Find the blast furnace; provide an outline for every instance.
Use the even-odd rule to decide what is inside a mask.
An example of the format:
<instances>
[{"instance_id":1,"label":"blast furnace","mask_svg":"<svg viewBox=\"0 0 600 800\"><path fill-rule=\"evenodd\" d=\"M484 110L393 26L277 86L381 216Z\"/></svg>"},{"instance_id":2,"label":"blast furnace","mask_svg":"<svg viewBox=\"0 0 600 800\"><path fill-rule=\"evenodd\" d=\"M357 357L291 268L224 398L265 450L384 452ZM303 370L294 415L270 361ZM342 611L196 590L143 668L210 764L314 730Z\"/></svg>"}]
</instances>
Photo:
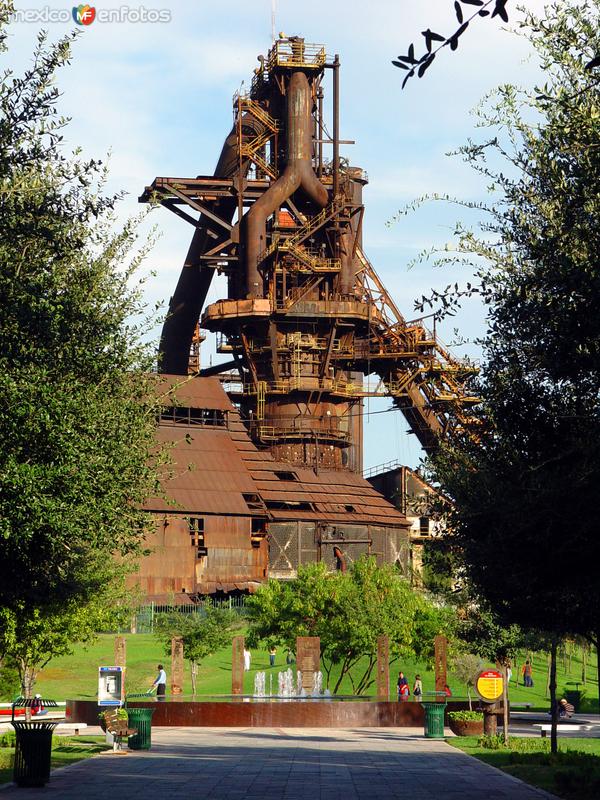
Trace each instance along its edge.
<instances>
[{"instance_id":1,"label":"blast furnace","mask_svg":"<svg viewBox=\"0 0 600 800\"><path fill-rule=\"evenodd\" d=\"M467 389L469 367L452 358L420 320L404 320L364 252L362 237L366 173L340 157L340 59L298 37L280 37L255 69L249 92L237 92L233 101L234 120L213 175L193 178L159 177L143 190L141 202L157 201L194 227L193 236L161 335L159 370L172 388L160 427L162 440L169 440L170 427L189 428L200 464L211 408L186 405L177 398L177 385L188 396L205 397L201 384L210 379L212 403L220 389L218 435L232 440L254 486L233 503L223 499L231 487L231 471L222 470L223 503L207 503L205 477L201 468L185 476L200 494L183 498L175 480L167 487L177 505L168 510L149 500L148 508L177 519L181 535L193 540L185 579L160 580L158 558L142 566L142 584L150 597L172 591L194 596L209 592L251 589L268 575L293 577L299 564L323 558L339 569L362 553L375 552L381 560L407 565L407 520L362 478L362 401L367 395L390 396L426 451L435 447L440 438L465 422L466 406L474 401ZM230 354L229 362L200 370L198 351L202 329L217 334L218 352ZM227 276L227 296L205 307L207 293L215 272ZM248 520L224 560L222 544L232 518ZM201 519L204 532L200 550L191 522ZM332 90L329 119L325 112L325 88ZM176 459L185 459L185 448L175 446ZM264 557L249 559L253 547ZM161 546L169 550L165 533Z\"/></svg>"}]
</instances>

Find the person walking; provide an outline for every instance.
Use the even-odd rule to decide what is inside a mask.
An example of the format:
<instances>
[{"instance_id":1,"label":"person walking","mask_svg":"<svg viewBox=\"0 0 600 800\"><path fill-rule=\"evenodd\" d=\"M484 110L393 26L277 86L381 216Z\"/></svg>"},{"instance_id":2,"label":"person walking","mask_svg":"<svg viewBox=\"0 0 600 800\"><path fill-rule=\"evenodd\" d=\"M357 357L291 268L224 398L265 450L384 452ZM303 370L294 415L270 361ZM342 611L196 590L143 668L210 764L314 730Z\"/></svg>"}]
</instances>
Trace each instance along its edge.
<instances>
[{"instance_id":1,"label":"person walking","mask_svg":"<svg viewBox=\"0 0 600 800\"><path fill-rule=\"evenodd\" d=\"M159 701L165 701L166 693L166 686L167 680L166 673L162 664L158 664L157 668L158 674L152 685L156 689L157 699Z\"/></svg>"},{"instance_id":2,"label":"person walking","mask_svg":"<svg viewBox=\"0 0 600 800\"><path fill-rule=\"evenodd\" d=\"M522 669L523 679L523 685L530 688L534 686L532 675L532 668L529 660L526 660L525 664L524 664Z\"/></svg>"},{"instance_id":3,"label":"person walking","mask_svg":"<svg viewBox=\"0 0 600 800\"><path fill-rule=\"evenodd\" d=\"M251 654L249 650L245 649L243 655L244 659L244 671L250 671L251 661Z\"/></svg>"},{"instance_id":4,"label":"person walking","mask_svg":"<svg viewBox=\"0 0 600 800\"><path fill-rule=\"evenodd\" d=\"M276 650L275 646L272 646L269 651L269 662L271 667L275 666L275 662Z\"/></svg>"},{"instance_id":5,"label":"person walking","mask_svg":"<svg viewBox=\"0 0 600 800\"><path fill-rule=\"evenodd\" d=\"M416 702L421 702L422 699L423 689L421 677L418 673L415 677L415 680L413 688L413 697Z\"/></svg>"}]
</instances>

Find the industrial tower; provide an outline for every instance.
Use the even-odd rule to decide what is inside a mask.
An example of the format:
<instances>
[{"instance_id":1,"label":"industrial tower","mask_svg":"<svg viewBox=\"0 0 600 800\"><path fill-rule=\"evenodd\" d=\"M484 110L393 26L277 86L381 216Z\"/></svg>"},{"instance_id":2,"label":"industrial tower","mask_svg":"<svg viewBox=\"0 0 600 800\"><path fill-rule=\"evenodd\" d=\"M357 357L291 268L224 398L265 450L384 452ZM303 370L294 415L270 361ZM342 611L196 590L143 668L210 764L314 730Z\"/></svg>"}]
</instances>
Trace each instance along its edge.
<instances>
[{"instance_id":1,"label":"industrial tower","mask_svg":"<svg viewBox=\"0 0 600 800\"><path fill-rule=\"evenodd\" d=\"M159 372L182 375L198 371L199 327L218 334L218 351L232 354L229 363L199 371L201 375L221 375L222 380L236 378L231 393L256 447L269 450L276 461L316 469L362 472L362 398L369 395L391 396L426 451L434 450L440 437L465 424L469 404L476 401L467 388L472 367L451 357L421 320L405 321L362 249L364 171L340 158L339 91L340 57L328 58L324 46L305 43L301 37L280 38L259 62L247 93L237 92L233 99L234 121L213 175L188 178L157 177L139 199L143 202L156 200L196 228L162 333ZM203 308L215 270L228 276L228 297ZM325 84L332 84L331 119L325 119ZM378 375L377 387L366 388L363 376Z\"/></svg>"}]
</instances>

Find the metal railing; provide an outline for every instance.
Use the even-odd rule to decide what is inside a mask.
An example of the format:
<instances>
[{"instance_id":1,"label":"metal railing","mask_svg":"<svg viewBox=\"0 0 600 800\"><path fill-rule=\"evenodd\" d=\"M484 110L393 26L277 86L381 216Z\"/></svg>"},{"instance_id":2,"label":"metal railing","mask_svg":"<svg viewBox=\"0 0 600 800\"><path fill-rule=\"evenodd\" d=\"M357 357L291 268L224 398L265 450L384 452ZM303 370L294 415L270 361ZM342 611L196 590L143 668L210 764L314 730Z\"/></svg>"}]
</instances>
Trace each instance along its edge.
<instances>
[{"instance_id":1,"label":"metal railing","mask_svg":"<svg viewBox=\"0 0 600 800\"><path fill-rule=\"evenodd\" d=\"M150 603L149 605L140 606L135 613L129 630L120 630L119 633L127 632L145 634L154 632L154 624L157 615L164 613L197 614L201 615L205 613L204 608L204 603L210 603L213 607L230 609L241 616L245 614L246 595L239 595L220 600L209 598L198 604L189 604L175 605Z\"/></svg>"},{"instance_id":2,"label":"metal railing","mask_svg":"<svg viewBox=\"0 0 600 800\"><path fill-rule=\"evenodd\" d=\"M377 475L381 473L390 471L401 468L404 466L396 459L369 468L363 471L363 477L367 479L372 476Z\"/></svg>"},{"instance_id":3,"label":"metal railing","mask_svg":"<svg viewBox=\"0 0 600 800\"><path fill-rule=\"evenodd\" d=\"M333 439L345 442L349 440L350 434L346 431L329 427L324 428L304 427L278 427L262 424L257 426L258 435L261 441L276 441L284 439Z\"/></svg>"},{"instance_id":4,"label":"metal railing","mask_svg":"<svg viewBox=\"0 0 600 800\"><path fill-rule=\"evenodd\" d=\"M276 67L292 67L314 69L321 69L326 62L326 52L324 46L320 45L307 43L299 38L277 40L268 54L267 67L269 71Z\"/></svg>"}]
</instances>

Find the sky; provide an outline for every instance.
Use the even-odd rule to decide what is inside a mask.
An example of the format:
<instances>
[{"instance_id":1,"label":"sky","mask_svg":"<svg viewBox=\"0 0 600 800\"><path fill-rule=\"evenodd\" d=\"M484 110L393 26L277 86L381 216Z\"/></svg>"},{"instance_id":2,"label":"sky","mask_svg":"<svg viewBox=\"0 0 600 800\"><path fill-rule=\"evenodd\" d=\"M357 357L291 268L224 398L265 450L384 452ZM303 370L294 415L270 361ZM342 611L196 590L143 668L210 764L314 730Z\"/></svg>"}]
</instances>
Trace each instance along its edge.
<instances>
[{"instance_id":1,"label":"sky","mask_svg":"<svg viewBox=\"0 0 600 800\"><path fill-rule=\"evenodd\" d=\"M461 39L457 52L443 51L422 80L414 79L401 91L402 73L390 63L413 42L421 53L421 32L428 27L445 35L457 27L452 0L186 0L95 4L96 18L90 26L77 26L70 16L72 7L60 2L16 2L17 17L10 26L9 51L0 60L18 73L30 64L33 45L41 27L54 39L75 28L81 30L70 65L59 71L60 112L72 119L65 136L67 148L81 147L85 156L103 158L110 154L110 189L127 192L118 212L123 219L140 210L136 197L157 176L193 177L198 174L212 174L225 136L232 124L232 95L243 83L248 87L258 55L270 49L272 30L326 45L327 54L339 54L341 63L341 138L356 141L341 148L341 155L367 171L370 183L365 189L364 250L406 318L415 318L414 300L432 289L469 278L465 275L424 265L408 266L420 251L450 242L455 221L462 219L460 209L433 202L389 225L397 210L426 193L446 194L471 201L485 197L485 186L459 158L446 155L468 140L484 138L471 112L484 95L503 82L530 85L540 76L528 41L514 32L521 15L510 0L511 21L507 27L497 19L477 19ZM416 467L423 453L398 411L386 412L392 401L370 398L365 407L365 468L396 460ZM192 233L191 226L160 207L151 216L161 235L144 268L157 274L145 286L148 303L167 302L174 289ZM453 342L456 327L467 341L484 332L483 310L471 300L458 316L437 329L444 341ZM211 339L204 346L203 365L228 357L215 356ZM226 295L223 282L214 280L208 303ZM530 10L541 12L545 0L522 0ZM477 355L473 347L464 344L453 351L458 355Z\"/></svg>"}]
</instances>

